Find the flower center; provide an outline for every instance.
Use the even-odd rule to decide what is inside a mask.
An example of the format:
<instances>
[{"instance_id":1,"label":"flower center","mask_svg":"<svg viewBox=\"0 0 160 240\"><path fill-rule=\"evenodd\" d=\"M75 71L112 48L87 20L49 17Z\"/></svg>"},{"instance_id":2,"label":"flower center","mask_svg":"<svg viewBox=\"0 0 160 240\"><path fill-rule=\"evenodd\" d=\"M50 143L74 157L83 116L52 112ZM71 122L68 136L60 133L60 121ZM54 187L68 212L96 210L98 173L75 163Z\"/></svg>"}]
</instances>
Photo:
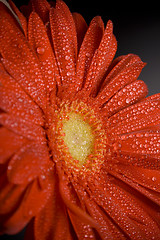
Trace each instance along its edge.
<instances>
[{"instance_id":1,"label":"flower center","mask_svg":"<svg viewBox=\"0 0 160 240\"><path fill-rule=\"evenodd\" d=\"M81 115L74 113L70 113L69 116L69 120L65 121L64 121L62 129L65 135L64 136L64 142L68 148L71 155L74 159L78 160L80 165L84 164L88 155L90 155L93 151L94 136L93 136L91 127L88 123L84 121Z\"/></svg>"},{"instance_id":2,"label":"flower center","mask_svg":"<svg viewBox=\"0 0 160 240\"><path fill-rule=\"evenodd\" d=\"M63 161L67 168L77 172L83 173L87 171L95 172L101 168L101 164L105 161L106 149L107 140L106 131L104 127L103 122L99 115L96 111L86 104L82 102L75 101L71 103L62 103L59 110L57 110L57 116L55 132L55 140L58 157L56 161Z\"/></svg>"}]
</instances>

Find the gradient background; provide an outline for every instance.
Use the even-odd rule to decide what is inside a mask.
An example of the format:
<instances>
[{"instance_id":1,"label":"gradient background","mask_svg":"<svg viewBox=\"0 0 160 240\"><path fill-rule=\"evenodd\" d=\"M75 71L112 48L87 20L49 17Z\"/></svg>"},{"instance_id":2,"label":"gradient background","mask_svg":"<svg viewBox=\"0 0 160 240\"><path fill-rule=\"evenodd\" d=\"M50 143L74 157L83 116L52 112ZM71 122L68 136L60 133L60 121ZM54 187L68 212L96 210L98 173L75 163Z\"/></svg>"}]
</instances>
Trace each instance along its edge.
<instances>
[{"instance_id":1,"label":"gradient background","mask_svg":"<svg viewBox=\"0 0 160 240\"><path fill-rule=\"evenodd\" d=\"M149 90L149 95L155 94L160 92L160 24L159 1L141 1L143 2L137 1L119 2L115 1L115 0L111 2L103 0L78 0L80 1L72 0L64 0L67 4L72 12L78 12L82 14L88 24L94 16L98 15L102 16L105 25L110 18L114 24L114 33L116 37L118 44L118 48L116 56L132 53L139 55L143 61L147 63L140 76L139 79L143 80L147 85ZM23 239L24 231L19 234L15 236L9 236L5 235L0 237L0 240L19 240ZM18 6L28 2L27 0L25 1L13 0Z\"/></svg>"}]
</instances>

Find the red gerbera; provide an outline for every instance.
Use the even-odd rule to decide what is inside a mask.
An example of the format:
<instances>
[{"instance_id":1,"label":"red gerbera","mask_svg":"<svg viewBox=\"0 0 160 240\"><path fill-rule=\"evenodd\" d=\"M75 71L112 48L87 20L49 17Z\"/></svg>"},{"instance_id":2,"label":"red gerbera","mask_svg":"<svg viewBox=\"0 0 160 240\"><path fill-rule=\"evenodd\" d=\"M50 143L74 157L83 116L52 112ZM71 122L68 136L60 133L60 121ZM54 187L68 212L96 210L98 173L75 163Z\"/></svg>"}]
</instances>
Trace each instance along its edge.
<instances>
[{"instance_id":1,"label":"red gerbera","mask_svg":"<svg viewBox=\"0 0 160 240\"><path fill-rule=\"evenodd\" d=\"M113 23L109 20L105 29L102 19L98 16L93 19L88 27L82 16L77 13L71 14L65 3L59 0L55 3L49 3L44 0L32 0L29 5L21 7L23 14L10 2L11 7L18 17L20 25L5 4L0 3L0 64L1 100L0 129L1 141L0 195L1 233L16 234L28 224L26 239L48 240L56 239L160 239L160 109L160 93L146 98L147 88L144 82L137 79L142 69L145 65L138 56L130 54L113 59L115 54L117 45L113 30Z\"/></svg>"}]
</instances>

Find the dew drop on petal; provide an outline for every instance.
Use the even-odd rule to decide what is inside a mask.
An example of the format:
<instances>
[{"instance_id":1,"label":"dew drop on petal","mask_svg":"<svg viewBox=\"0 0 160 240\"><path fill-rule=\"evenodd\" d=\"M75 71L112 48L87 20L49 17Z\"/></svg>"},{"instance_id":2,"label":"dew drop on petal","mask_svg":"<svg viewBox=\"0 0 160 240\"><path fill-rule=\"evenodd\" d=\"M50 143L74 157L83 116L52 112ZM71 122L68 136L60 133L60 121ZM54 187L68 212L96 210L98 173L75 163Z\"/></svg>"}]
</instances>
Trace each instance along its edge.
<instances>
[{"instance_id":1,"label":"dew drop on petal","mask_svg":"<svg viewBox=\"0 0 160 240\"><path fill-rule=\"evenodd\" d=\"M42 53L43 55L45 51L44 47L37 47L36 52L37 50L37 53L41 55Z\"/></svg>"},{"instance_id":2,"label":"dew drop on petal","mask_svg":"<svg viewBox=\"0 0 160 240\"><path fill-rule=\"evenodd\" d=\"M130 103L130 99L127 98L126 101L127 104Z\"/></svg>"},{"instance_id":3,"label":"dew drop on petal","mask_svg":"<svg viewBox=\"0 0 160 240\"><path fill-rule=\"evenodd\" d=\"M154 177L152 177L152 181L156 181L156 178Z\"/></svg>"}]
</instances>

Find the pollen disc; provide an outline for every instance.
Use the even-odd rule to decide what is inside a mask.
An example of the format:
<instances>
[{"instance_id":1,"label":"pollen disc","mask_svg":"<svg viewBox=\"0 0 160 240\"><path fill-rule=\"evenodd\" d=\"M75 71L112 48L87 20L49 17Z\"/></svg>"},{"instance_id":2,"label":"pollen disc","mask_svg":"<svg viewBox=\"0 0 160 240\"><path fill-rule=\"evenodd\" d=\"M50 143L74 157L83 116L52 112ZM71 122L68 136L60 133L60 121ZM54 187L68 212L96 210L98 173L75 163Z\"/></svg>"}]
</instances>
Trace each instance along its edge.
<instances>
[{"instance_id":1,"label":"pollen disc","mask_svg":"<svg viewBox=\"0 0 160 240\"><path fill-rule=\"evenodd\" d=\"M84 103L75 101L71 103L63 103L61 106L59 111L57 111L57 121L56 125L55 138L56 146L59 157L56 161L64 161L67 167L78 172L83 173L87 171L97 172L101 167L101 166L104 161L106 153L106 149L107 137L103 122L98 113L92 108Z\"/></svg>"},{"instance_id":2,"label":"pollen disc","mask_svg":"<svg viewBox=\"0 0 160 240\"><path fill-rule=\"evenodd\" d=\"M69 116L69 120L64 121L62 130L64 133L64 142L68 148L69 151L73 159L78 160L80 165L81 165L84 163L85 163L87 156L94 152L93 151L94 135L93 137L91 126L86 122L85 122L81 116L81 115L73 113L70 113Z\"/></svg>"}]
</instances>

